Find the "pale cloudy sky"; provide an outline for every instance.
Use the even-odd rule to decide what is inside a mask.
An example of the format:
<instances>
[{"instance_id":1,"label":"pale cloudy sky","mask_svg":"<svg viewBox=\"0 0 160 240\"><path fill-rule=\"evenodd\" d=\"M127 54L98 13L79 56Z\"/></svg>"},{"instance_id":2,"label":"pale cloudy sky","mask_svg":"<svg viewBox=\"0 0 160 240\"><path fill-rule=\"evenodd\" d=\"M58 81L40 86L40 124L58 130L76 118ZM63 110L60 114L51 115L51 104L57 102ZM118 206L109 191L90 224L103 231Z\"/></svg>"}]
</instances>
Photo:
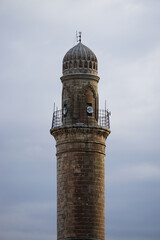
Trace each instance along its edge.
<instances>
[{"instance_id":1,"label":"pale cloudy sky","mask_svg":"<svg viewBox=\"0 0 160 240\"><path fill-rule=\"evenodd\" d=\"M100 80L99 85L100 107L104 107L105 98L107 102L107 107L112 111L111 122L111 134L107 140L106 159L106 239L115 240L160 240L160 123L160 35L160 0L154 0L52 0L0 0L0 43L1 49L0 72L0 107L1 111L0 126L0 240L56 240L56 169L55 142L49 131L51 124L53 105L54 101L60 108L61 100L61 90L62 60L65 53L76 44L75 31L82 31L82 42L94 51L98 59Z\"/></svg>"}]
</instances>

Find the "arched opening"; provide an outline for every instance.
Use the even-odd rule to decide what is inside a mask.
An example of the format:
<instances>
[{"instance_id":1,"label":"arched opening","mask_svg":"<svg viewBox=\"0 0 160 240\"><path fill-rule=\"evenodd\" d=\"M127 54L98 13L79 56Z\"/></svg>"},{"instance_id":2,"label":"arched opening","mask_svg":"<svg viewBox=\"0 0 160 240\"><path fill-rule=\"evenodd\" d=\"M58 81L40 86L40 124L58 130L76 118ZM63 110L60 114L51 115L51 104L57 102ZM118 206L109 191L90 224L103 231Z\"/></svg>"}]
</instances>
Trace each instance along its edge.
<instances>
[{"instance_id":1,"label":"arched opening","mask_svg":"<svg viewBox=\"0 0 160 240\"><path fill-rule=\"evenodd\" d=\"M70 68L72 68L72 62L70 60L69 67Z\"/></svg>"},{"instance_id":2,"label":"arched opening","mask_svg":"<svg viewBox=\"0 0 160 240\"><path fill-rule=\"evenodd\" d=\"M85 61L84 68L88 68L88 63L89 62Z\"/></svg>"},{"instance_id":3,"label":"arched opening","mask_svg":"<svg viewBox=\"0 0 160 240\"><path fill-rule=\"evenodd\" d=\"M82 60L80 60L79 63L79 68L82 68L83 66Z\"/></svg>"},{"instance_id":4,"label":"arched opening","mask_svg":"<svg viewBox=\"0 0 160 240\"><path fill-rule=\"evenodd\" d=\"M93 125L97 125L97 99L95 91L92 85L89 85L85 87L84 92L84 101L83 114L84 114L83 116L85 120L85 123Z\"/></svg>"},{"instance_id":5,"label":"arched opening","mask_svg":"<svg viewBox=\"0 0 160 240\"><path fill-rule=\"evenodd\" d=\"M74 68L77 68L77 63L75 59L74 64Z\"/></svg>"}]
</instances>

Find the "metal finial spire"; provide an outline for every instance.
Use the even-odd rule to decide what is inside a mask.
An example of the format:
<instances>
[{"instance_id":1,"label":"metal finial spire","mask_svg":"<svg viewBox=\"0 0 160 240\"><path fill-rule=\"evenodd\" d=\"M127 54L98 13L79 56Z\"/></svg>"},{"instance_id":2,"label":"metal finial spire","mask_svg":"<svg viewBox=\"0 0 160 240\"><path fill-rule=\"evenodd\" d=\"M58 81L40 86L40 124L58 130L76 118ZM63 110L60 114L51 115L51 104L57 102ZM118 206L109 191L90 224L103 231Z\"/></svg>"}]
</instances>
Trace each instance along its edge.
<instances>
[{"instance_id":1,"label":"metal finial spire","mask_svg":"<svg viewBox=\"0 0 160 240\"><path fill-rule=\"evenodd\" d=\"M79 42L81 42L81 38L82 32L79 32Z\"/></svg>"},{"instance_id":2,"label":"metal finial spire","mask_svg":"<svg viewBox=\"0 0 160 240\"><path fill-rule=\"evenodd\" d=\"M79 35L78 35L76 30L76 36L77 42L81 42L81 38L82 32L79 32Z\"/></svg>"}]
</instances>

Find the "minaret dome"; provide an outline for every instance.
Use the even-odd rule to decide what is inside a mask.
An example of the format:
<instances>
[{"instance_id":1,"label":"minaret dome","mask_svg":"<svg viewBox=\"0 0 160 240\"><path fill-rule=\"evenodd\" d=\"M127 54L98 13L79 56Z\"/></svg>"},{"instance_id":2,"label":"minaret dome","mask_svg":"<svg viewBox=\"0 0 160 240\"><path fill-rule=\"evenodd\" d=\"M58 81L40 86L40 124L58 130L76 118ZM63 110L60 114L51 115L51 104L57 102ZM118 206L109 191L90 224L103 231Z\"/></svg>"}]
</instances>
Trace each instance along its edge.
<instances>
[{"instance_id":1,"label":"minaret dome","mask_svg":"<svg viewBox=\"0 0 160 240\"><path fill-rule=\"evenodd\" d=\"M65 55L63 59L63 75L73 74L80 73L84 73L88 74L97 75L98 71L98 64L96 56L93 52L92 50L91 50L80 42L79 43L68 51Z\"/></svg>"}]
</instances>

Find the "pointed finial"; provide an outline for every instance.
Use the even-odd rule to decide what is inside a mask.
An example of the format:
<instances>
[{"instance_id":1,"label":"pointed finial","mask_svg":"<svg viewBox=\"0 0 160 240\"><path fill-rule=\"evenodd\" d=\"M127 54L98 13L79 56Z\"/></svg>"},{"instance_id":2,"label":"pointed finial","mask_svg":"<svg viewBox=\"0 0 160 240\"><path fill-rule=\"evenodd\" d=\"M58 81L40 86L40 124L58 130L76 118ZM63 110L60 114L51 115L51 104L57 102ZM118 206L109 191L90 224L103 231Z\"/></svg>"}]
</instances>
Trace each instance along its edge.
<instances>
[{"instance_id":1,"label":"pointed finial","mask_svg":"<svg viewBox=\"0 0 160 240\"><path fill-rule=\"evenodd\" d=\"M82 32L79 32L79 36L76 30L76 36L77 42L81 42L81 38Z\"/></svg>"},{"instance_id":2,"label":"pointed finial","mask_svg":"<svg viewBox=\"0 0 160 240\"><path fill-rule=\"evenodd\" d=\"M79 40L78 38L79 42L81 42L81 38L82 32L79 32Z\"/></svg>"}]
</instances>

